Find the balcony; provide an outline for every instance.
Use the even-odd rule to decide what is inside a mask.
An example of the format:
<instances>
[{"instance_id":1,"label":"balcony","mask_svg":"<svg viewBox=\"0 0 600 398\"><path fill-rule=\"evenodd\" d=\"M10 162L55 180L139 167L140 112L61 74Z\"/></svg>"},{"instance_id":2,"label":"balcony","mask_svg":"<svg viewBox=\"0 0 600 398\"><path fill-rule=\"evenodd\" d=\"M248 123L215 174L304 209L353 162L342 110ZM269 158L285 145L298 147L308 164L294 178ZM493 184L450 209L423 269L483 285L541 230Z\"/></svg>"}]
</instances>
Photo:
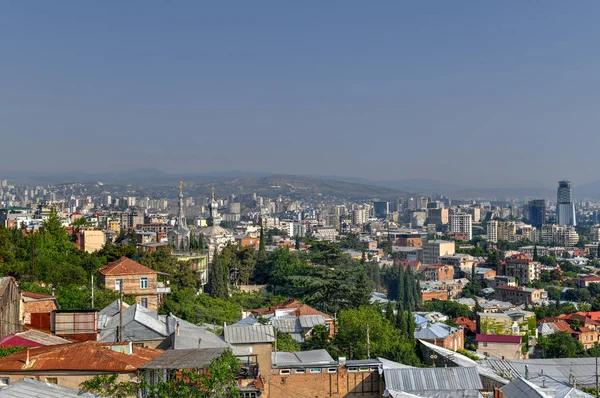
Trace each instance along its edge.
<instances>
[{"instance_id":1,"label":"balcony","mask_svg":"<svg viewBox=\"0 0 600 398\"><path fill-rule=\"evenodd\" d=\"M159 294L167 294L171 292L170 287L168 281L166 284L162 282L157 282L157 287L156 292Z\"/></svg>"}]
</instances>

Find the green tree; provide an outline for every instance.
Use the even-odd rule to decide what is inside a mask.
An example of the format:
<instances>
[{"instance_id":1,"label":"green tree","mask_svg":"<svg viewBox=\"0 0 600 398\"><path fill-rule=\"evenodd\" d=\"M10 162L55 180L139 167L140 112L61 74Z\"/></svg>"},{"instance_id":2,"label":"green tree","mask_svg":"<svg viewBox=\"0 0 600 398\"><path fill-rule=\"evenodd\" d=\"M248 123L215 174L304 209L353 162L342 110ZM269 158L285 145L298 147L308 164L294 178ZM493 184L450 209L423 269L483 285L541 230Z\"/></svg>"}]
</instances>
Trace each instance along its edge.
<instances>
[{"instance_id":1,"label":"green tree","mask_svg":"<svg viewBox=\"0 0 600 398\"><path fill-rule=\"evenodd\" d=\"M330 334L328 329L323 325L319 324L319 325L314 326L310 333L310 338L305 341L303 348L304 350L308 350L325 349L329 348L330 342Z\"/></svg>"},{"instance_id":2,"label":"green tree","mask_svg":"<svg viewBox=\"0 0 600 398\"><path fill-rule=\"evenodd\" d=\"M414 334L416 327L416 322L413 314L411 310L409 308L406 313L406 324L407 336L409 340L414 340Z\"/></svg>"},{"instance_id":3,"label":"green tree","mask_svg":"<svg viewBox=\"0 0 600 398\"><path fill-rule=\"evenodd\" d=\"M358 276L356 280L354 292L352 299L351 306L357 308L363 306L365 306L369 304L370 295L369 288L366 277L366 271L362 266L357 269Z\"/></svg>"},{"instance_id":4,"label":"green tree","mask_svg":"<svg viewBox=\"0 0 600 398\"><path fill-rule=\"evenodd\" d=\"M407 332L408 332L407 328L405 312L403 303L400 301L398 301L397 306L396 325L395 325L398 330L402 336L407 336Z\"/></svg>"},{"instance_id":5,"label":"green tree","mask_svg":"<svg viewBox=\"0 0 600 398\"><path fill-rule=\"evenodd\" d=\"M227 288L224 278L224 268L221 257L215 247L213 258L213 262L212 267L210 271L209 278L209 292L212 297L222 299L226 299L228 295Z\"/></svg>"},{"instance_id":6,"label":"green tree","mask_svg":"<svg viewBox=\"0 0 600 398\"><path fill-rule=\"evenodd\" d=\"M301 350L300 343L292 338L290 334L282 333L278 329L276 333L277 335L277 350L281 352L296 352Z\"/></svg>"},{"instance_id":7,"label":"green tree","mask_svg":"<svg viewBox=\"0 0 600 398\"><path fill-rule=\"evenodd\" d=\"M538 339L538 344L543 350L543 354L544 358L572 358L581 356L584 352L583 344L572 337L568 332L562 331L551 334L546 337L543 336Z\"/></svg>"},{"instance_id":8,"label":"green tree","mask_svg":"<svg viewBox=\"0 0 600 398\"><path fill-rule=\"evenodd\" d=\"M395 323L394 308L391 300L388 300L386 304L385 315L386 319L392 323Z\"/></svg>"}]
</instances>

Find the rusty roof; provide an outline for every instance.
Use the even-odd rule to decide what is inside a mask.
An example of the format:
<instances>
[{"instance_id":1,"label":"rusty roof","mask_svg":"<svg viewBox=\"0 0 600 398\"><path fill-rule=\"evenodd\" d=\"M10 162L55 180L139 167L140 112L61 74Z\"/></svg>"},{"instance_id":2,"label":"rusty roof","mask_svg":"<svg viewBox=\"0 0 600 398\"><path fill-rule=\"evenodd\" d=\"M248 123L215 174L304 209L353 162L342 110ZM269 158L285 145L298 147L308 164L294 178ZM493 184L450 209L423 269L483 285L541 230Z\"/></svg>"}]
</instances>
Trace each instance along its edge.
<instances>
[{"instance_id":1,"label":"rusty roof","mask_svg":"<svg viewBox=\"0 0 600 398\"><path fill-rule=\"evenodd\" d=\"M43 294L31 292L23 291L21 293L23 297L40 300L49 299L55 299L58 297L56 296Z\"/></svg>"},{"instance_id":2,"label":"rusty roof","mask_svg":"<svg viewBox=\"0 0 600 398\"><path fill-rule=\"evenodd\" d=\"M331 320L332 316L317 310L294 299L288 299L283 303L279 305L266 308L261 308L253 310L250 310L250 312L263 316L274 314L276 310L280 310L289 309L295 311L289 311L289 315L301 316L306 315L319 315L323 316L327 320Z\"/></svg>"},{"instance_id":3,"label":"rusty roof","mask_svg":"<svg viewBox=\"0 0 600 398\"><path fill-rule=\"evenodd\" d=\"M135 347L132 355L110 350L111 345L90 341L85 342L33 348L18 352L0 359L0 372L63 371L96 371L126 373L135 371L143 365L161 354L161 350ZM27 356L29 352L29 361L27 364Z\"/></svg>"},{"instance_id":4,"label":"rusty roof","mask_svg":"<svg viewBox=\"0 0 600 398\"><path fill-rule=\"evenodd\" d=\"M97 271L104 275L127 275L150 274L155 274L157 272L141 264L126 257L121 257L120 259L110 263L105 266L101 268Z\"/></svg>"}]
</instances>

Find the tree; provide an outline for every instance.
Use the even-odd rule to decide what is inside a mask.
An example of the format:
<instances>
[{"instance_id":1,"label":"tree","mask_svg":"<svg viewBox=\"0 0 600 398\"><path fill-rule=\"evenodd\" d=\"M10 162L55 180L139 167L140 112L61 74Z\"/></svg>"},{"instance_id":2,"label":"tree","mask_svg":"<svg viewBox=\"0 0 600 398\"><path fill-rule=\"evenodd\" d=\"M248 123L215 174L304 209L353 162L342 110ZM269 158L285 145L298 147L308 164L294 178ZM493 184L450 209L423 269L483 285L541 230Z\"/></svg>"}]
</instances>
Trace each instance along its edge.
<instances>
[{"instance_id":1,"label":"tree","mask_svg":"<svg viewBox=\"0 0 600 398\"><path fill-rule=\"evenodd\" d=\"M533 256L533 260L535 261L539 261L538 250L537 245L534 246Z\"/></svg>"},{"instance_id":2,"label":"tree","mask_svg":"<svg viewBox=\"0 0 600 398\"><path fill-rule=\"evenodd\" d=\"M568 332L560 331L561 332L556 332L546 337L543 336L539 338L538 343L543 349L543 354L544 358L572 358L581 356L583 354L584 350L583 344L572 337Z\"/></svg>"},{"instance_id":3,"label":"tree","mask_svg":"<svg viewBox=\"0 0 600 398\"><path fill-rule=\"evenodd\" d=\"M211 296L215 298L226 299L228 294L227 293L227 286L224 279L224 268L221 257L218 252L217 248L215 248L213 258L213 262L209 278L209 292Z\"/></svg>"},{"instance_id":4,"label":"tree","mask_svg":"<svg viewBox=\"0 0 600 398\"><path fill-rule=\"evenodd\" d=\"M280 332L279 330L276 331L277 339L277 350L281 352L296 352L301 350L300 343L292 338L290 334Z\"/></svg>"},{"instance_id":5,"label":"tree","mask_svg":"<svg viewBox=\"0 0 600 398\"><path fill-rule=\"evenodd\" d=\"M201 369L181 369L179 374L167 381L160 381L151 383L143 379L139 387L147 392L146 396L150 398L218 398L222 397L235 398L242 396L237 384L237 377L241 369L239 361L230 350L226 350L218 357L212 359L210 364ZM135 395L135 389L134 384L130 382L117 382L117 374L110 375L100 375L86 381L81 384L84 391L100 395L120 398Z\"/></svg>"},{"instance_id":6,"label":"tree","mask_svg":"<svg viewBox=\"0 0 600 398\"><path fill-rule=\"evenodd\" d=\"M394 323L395 319L394 314L394 308L392 302L393 301L388 300L386 304L385 315L386 319L392 323Z\"/></svg>"},{"instance_id":7,"label":"tree","mask_svg":"<svg viewBox=\"0 0 600 398\"><path fill-rule=\"evenodd\" d=\"M366 277L366 270L362 267L357 268L358 275L355 284L354 294L352 295L352 299L351 306L356 308L370 304L369 303L370 296L369 293L369 288Z\"/></svg>"},{"instance_id":8,"label":"tree","mask_svg":"<svg viewBox=\"0 0 600 398\"><path fill-rule=\"evenodd\" d=\"M264 263L266 260L266 250L264 232L263 228L261 227L260 233L259 244L259 249L257 259L257 263Z\"/></svg>"},{"instance_id":9,"label":"tree","mask_svg":"<svg viewBox=\"0 0 600 398\"><path fill-rule=\"evenodd\" d=\"M411 310L409 308L406 313L406 324L407 336L409 340L413 340L414 342L414 334L416 327L416 322L413 314Z\"/></svg>"},{"instance_id":10,"label":"tree","mask_svg":"<svg viewBox=\"0 0 600 398\"><path fill-rule=\"evenodd\" d=\"M300 240L300 236L297 235L295 238L295 250L300 250L301 246L300 245L301 241Z\"/></svg>"},{"instance_id":11,"label":"tree","mask_svg":"<svg viewBox=\"0 0 600 398\"><path fill-rule=\"evenodd\" d=\"M198 238L198 241L197 246L200 252L203 253L205 249L205 245L204 236L203 234L200 234Z\"/></svg>"},{"instance_id":12,"label":"tree","mask_svg":"<svg viewBox=\"0 0 600 398\"><path fill-rule=\"evenodd\" d=\"M396 322L396 327L402 336L407 336L407 327L405 314L404 307L403 303L400 301L398 301L397 309Z\"/></svg>"},{"instance_id":13,"label":"tree","mask_svg":"<svg viewBox=\"0 0 600 398\"><path fill-rule=\"evenodd\" d=\"M314 326L310 333L310 338L307 339L303 347L304 350L308 350L325 349L329 348L330 342L330 334L328 328L321 324L317 324L319 325Z\"/></svg>"}]
</instances>

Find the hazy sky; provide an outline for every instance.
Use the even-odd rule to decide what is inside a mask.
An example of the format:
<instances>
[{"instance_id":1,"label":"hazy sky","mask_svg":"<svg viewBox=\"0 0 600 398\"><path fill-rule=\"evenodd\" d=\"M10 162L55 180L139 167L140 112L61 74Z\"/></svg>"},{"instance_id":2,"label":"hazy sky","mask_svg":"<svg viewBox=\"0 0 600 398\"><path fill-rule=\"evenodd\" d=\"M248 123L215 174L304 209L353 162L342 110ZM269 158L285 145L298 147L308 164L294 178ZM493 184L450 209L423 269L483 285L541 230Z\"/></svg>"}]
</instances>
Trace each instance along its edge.
<instances>
[{"instance_id":1,"label":"hazy sky","mask_svg":"<svg viewBox=\"0 0 600 398\"><path fill-rule=\"evenodd\" d=\"M557 179L568 178L577 183L598 179L598 155L600 144L600 1L414 1L303 1L176 2L126 1L13 1L0 1L0 170L111 171L153 167L172 172L205 172L241 169L296 174L334 174L383 179L436 178L473 186L521 186L528 183L555 186Z\"/></svg>"}]
</instances>

